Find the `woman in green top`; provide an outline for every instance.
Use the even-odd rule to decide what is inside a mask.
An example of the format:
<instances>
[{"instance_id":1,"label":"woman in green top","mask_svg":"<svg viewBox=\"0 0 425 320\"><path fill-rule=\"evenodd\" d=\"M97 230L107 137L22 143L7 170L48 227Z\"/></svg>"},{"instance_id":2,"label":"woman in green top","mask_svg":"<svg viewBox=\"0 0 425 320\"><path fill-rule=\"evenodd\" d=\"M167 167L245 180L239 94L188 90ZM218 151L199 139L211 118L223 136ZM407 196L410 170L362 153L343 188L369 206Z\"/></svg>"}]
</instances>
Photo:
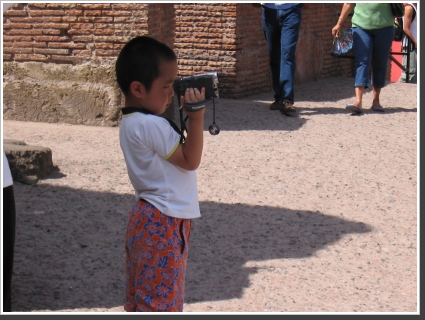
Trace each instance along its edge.
<instances>
[{"instance_id":1,"label":"woman in green top","mask_svg":"<svg viewBox=\"0 0 425 320\"><path fill-rule=\"evenodd\" d=\"M347 104L346 108L354 113L359 114L363 114L362 101L364 91L369 85L369 70L371 65L372 72L373 99L371 109L378 112L382 112L386 110L381 106L379 99L380 93L385 84L389 54L394 36L394 20L389 3L345 3L342 8L340 16L337 23L332 30L332 35L335 36L340 32L342 23L350 13L354 11L352 19L353 46L355 58L355 78L354 83L356 99L354 103Z\"/></svg>"}]
</instances>

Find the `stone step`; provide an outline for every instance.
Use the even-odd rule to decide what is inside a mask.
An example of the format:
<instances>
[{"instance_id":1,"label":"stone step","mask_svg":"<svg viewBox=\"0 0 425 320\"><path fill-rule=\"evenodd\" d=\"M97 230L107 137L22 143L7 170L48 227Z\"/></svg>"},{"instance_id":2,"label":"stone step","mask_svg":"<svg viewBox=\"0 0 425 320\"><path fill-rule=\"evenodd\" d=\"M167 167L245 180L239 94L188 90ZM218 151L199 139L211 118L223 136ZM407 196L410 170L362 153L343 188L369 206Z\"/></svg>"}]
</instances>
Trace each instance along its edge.
<instances>
[{"instance_id":1,"label":"stone step","mask_svg":"<svg viewBox=\"0 0 425 320\"><path fill-rule=\"evenodd\" d=\"M9 165L12 175L14 181L16 181L27 184L33 184L37 183L39 179L47 177L55 168L53 165L51 149L47 147L27 145L24 141L9 139L3 139L3 146Z\"/></svg>"}]
</instances>

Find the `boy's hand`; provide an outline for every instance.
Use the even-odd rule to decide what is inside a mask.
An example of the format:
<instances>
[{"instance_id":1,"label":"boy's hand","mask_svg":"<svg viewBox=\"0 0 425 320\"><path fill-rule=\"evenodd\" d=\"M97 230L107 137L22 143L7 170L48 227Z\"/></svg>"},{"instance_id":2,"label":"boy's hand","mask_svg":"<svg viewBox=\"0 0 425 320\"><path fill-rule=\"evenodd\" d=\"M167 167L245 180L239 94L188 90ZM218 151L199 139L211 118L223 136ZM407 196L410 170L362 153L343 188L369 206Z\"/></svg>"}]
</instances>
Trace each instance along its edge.
<instances>
[{"instance_id":1,"label":"boy's hand","mask_svg":"<svg viewBox=\"0 0 425 320\"><path fill-rule=\"evenodd\" d=\"M203 87L200 92L198 88L187 88L185 92L185 95L180 97L180 106L184 106L185 103L194 103L205 100L205 88ZM203 110L204 111L200 114L201 116L205 112L205 108L195 112L190 112L183 108L184 112L190 117L194 114L196 114Z\"/></svg>"},{"instance_id":2,"label":"boy's hand","mask_svg":"<svg viewBox=\"0 0 425 320\"><path fill-rule=\"evenodd\" d=\"M205 100L205 88L203 87L200 92L197 88L187 88L185 94L184 98L184 102L188 103L192 103L200 101Z\"/></svg>"}]
</instances>

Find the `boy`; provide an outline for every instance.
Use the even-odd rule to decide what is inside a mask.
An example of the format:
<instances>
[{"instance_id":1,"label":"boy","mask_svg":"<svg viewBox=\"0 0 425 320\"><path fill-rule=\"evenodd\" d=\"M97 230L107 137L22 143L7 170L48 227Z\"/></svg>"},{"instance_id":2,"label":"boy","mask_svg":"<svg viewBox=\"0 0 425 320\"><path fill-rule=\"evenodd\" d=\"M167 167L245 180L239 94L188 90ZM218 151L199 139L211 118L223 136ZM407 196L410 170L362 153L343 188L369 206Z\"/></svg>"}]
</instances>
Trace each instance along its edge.
<instances>
[{"instance_id":1,"label":"boy","mask_svg":"<svg viewBox=\"0 0 425 320\"><path fill-rule=\"evenodd\" d=\"M181 137L165 119L156 115L162 114L171 103L174 95L173 83L177 76L177 59L175 54L168 46L149 37L139 36L129 41L122 49L116 62L116 71L117 81L125 97L125 106L119 133L120 145L126 162L128 174L138 201L130 213L126 235L126 302L124 309L129 312L146 311L172 312L183 311L186 266L192 218L200 217L196 172L201 160L203 146L204 108L195 112L185 112L189 118L186 138L183 144L179 141ZM191 88L186 90L184 97L179 97L180 107L186 103L201 101L205 99L205 87L201 91Z\"/></svg>"}]
</instances>

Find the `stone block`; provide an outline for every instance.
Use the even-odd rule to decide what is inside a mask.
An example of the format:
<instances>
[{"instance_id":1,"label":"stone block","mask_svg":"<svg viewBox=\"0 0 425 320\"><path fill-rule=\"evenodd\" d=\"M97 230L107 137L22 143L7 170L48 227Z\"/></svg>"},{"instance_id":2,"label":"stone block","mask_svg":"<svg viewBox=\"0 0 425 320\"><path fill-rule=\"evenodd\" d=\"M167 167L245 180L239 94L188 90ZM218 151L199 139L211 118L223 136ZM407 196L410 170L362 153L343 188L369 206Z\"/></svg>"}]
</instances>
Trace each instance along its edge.
<instances>
[{"instance_id":1,"label":"stone block","mask_svg":"<svg viewBox=\"0 0 425 320\"><path fill-rule=\"evenodd\" d=\"M55 168L53 165L52 156L52 152L50 148L41 146L36 146L28 145L23 141L8 139L4 139L3 142L4 151L6 155L12 175L14 181L16 181L27 184L33 184L37 183L39 179L48 176Z\"/></svg>"}]
</instances>

